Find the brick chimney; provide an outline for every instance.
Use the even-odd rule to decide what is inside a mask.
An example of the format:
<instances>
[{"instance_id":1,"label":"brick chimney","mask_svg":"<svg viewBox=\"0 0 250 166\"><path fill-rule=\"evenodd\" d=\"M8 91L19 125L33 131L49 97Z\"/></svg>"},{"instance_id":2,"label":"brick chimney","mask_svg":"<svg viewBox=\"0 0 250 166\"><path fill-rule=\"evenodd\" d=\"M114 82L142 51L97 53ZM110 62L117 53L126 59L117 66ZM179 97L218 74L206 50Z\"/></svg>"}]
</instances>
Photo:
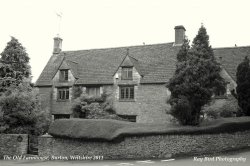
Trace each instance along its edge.
<instances>
[{"instance_id":1,"label":"brick chimney","mask_svg":"<svg viewBox=\"0 0 250 166\"><path fill-rule=\"evenodd\" d=\"M183 43L185 36L185 32L186 30L183 25L178 25L180 26L175 26L174 30L175 28L175 41L174 46L181 46Z\"/></svg>"},{"instance_id":2,"label":"brick chimney","mask_svg":"<svg viewBox=\"0 0 250 166\"><path fill-rule=\"evenodd\" d=\"M61 52L62 48L62 39L59 37L55 37L54 39L54 43L53 54L59 54Z\"/></svg>"}]
</instances>

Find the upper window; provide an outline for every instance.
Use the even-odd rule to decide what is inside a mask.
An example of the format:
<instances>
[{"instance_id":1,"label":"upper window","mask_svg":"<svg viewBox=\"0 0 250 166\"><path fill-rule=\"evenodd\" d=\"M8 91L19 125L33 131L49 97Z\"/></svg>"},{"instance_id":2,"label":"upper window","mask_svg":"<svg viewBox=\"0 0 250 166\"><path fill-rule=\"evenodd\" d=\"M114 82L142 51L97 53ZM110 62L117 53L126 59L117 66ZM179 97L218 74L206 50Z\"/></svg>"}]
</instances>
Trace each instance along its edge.
<instances>
[{"instance_id":1,"label":"upper window","mask_svg":"<svg viewBox=\"0 0 250 166\"><path fill-rule=\"evenodd\" d=\"M100 96L100 87L87 87L86 90L87 94L91 96Z\"/></svg>"},{"instance_id":2,"label":"upper window","mask_svg":"<svg viewBox=\"0 0 250 166\"><path fill-rule=\"evenodd\" d=\"M60 70L59 80L62 81L68 81L68 70Z\"/></svg>"},{"instance_id":3,"label":"upper window","mask_svg":"<svg viewBox=\"0 0 250 166\"><path fill-rule=\"evenodd\" d=\"M124 80L132 80L132 69L134 68L130 67L122 67L122 72L121 79Z\"/></svg>"},{"instance_id":4,"label":"upper window","mask_svg":"<svg viewBox=\"0 0 250 166\"><path fill-rule=\"evenodd\" d=\"M133 100L134 98L134 87L132 86L128 86L130 87L120 87L120 99L123 100Z\"/></svg>"},{"instance_id":5,"label":"upper window","mask_svg":"<svg viewBox=\"0 0 250 166\"><path fill-rule=\"evenodd\" d=\"M69 88L58 88L58 100L68 100L69 98Z\"/></svg>"}]
</instances>

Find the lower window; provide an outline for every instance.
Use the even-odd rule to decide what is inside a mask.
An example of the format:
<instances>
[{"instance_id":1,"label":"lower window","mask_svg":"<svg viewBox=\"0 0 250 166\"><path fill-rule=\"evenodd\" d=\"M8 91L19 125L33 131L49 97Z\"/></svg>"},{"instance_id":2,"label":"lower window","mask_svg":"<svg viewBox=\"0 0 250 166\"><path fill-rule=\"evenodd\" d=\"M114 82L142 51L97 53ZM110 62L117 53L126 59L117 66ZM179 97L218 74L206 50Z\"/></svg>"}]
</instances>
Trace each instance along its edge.
<instances>
[{"instance_id":1,"label":"lower window","mask_svg":"<svg viewBox=\"0 0 250 166\"><path fill-rule=\"evenodd\" d=\"M136 116L134 115L118 115L118 116L131 122L136 122Z\"/></svg>"},{"instance_id":2,"label":"lower window","mask_svg":"<svg viewBox=\"0 0 250 166\"><path fill-rule=\"evenodd\" d=\"M56 99L61 100L68 100L69 98L69 88L58 88L58 98Z\"/></svg>"},{"instance_id":3,"label":"lower window","mask_svg":"<svg viewBox=\"0 0 250 166\"><path fill-rule=\"evenodd\" d=\"M92 86L94 87L87 87L86 90L87 94L91 96L100 96L100 87L96 87Z\"/></svg>"},{"instance_id":4,"label":"lower window","mask_svg":"<svg viewBox=\"0 0 250 166\"><path fill-rule=\"evenodd\" d=\"M121 86L120 89L120 100L133 100L134 98L134 86L127 86L129 87L125 86Z\"/></svg>"},{"instance_id":5,"label":"lower window","mask_svg":"<svg viewBox=\"0 0 250 166\"><path fill-rule=\"evenodd\" d=\"M70 115L64 114L58 114L54 115L54 120L63 119L69 119L70 117Z\"/></svg>"}]
</instances>

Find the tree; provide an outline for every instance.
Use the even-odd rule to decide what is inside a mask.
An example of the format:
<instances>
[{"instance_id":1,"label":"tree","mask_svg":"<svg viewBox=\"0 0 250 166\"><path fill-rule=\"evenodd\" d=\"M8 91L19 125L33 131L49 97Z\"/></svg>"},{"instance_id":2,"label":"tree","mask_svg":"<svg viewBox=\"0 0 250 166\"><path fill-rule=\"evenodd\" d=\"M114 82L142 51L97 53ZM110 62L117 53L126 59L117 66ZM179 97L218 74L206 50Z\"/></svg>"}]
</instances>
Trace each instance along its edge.
<instances>
[{"instance_id":1,"label":"tree","mask_svg":"<svg viewBox=\"0 0 250 166\"><path fill-rule=\"evenodd\" d=\"M249 61L248 57L245 57L244 61L238 65L237 70L236 76L237 88L236 86L237 98L239 107L242 109L243 114L250 116L250 70Z\"/></svg>"},{"instance_id":2,"label":"tree","mask_svg":"<svg viewBox=\"0 0 250 166\"><path fill-rule=\"evenodd\" d=\"M22 82L23 78L29 78L31 73L30 69L29 60L30 59L25 49L22 45L23 44L19 43L17 39L13 37L11 37L11 41L8 42L6 47L2 53L1 52L0 67L0 77L2 88L3 91L5 89L2 87L7 87L14 83L17 85Z\"/></svg>"},{"instance_id":3,"label":"tree","mask_svg":"<svg viewBox=\"0 0 250 166\"><path fill-rule=\"evenodd\" d=\"M3 94L0 98L0 133L17 134L32 134L37 135L44 134L48 129L49 124L50 120L48 112L44 112L41 108L40 100L38 93L30 86L29 82L24 82L16 87L9 87Z\"/></svg>"},{"instance_id":4,"label":"tree","mask_svg":"<svg viewBox=\"0 0 250 166\"><path fill-rule=\"evenodd\" d=\"M200 116L202 107L210 101L212 96L215 91L219 89L225 91L225 83L224 79L220 75L221 69L219 65L215 60L212 48L209 44L209 37L204 26L201 26L198 32L198 35L194 38L191 49L187 41L185 41L178 54L175 74L170 80L167 86L171 92L171 96L169 102L171 105L171 114L179 120L181 124L186 125L198 125L200 121Z\"/></svg>"}]
</instances>

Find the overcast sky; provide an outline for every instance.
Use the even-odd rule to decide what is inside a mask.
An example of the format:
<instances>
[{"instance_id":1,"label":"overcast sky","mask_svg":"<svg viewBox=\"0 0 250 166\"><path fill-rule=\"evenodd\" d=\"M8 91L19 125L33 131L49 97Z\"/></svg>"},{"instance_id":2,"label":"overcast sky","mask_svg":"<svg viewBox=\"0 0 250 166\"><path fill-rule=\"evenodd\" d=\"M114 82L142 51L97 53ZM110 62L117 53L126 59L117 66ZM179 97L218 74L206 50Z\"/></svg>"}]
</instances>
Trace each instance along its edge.
<instances>
[{"instance_id":1,"label":"overcast sky","mask_svg":"<svg viewBox=\"0 0 250 166\"><path fill-rule=\"evenodd\" d=\"M60 35L63 39L62 50L76 50L136 45L149 44L165 43L174 41L174 27L177 25L182 25L187 29L186 34L191 41L197 33L202 22L205 26L210 37L210 44L214 47L231 47L235 45L240 46L250 45L250 0L0 0L0 52L2 52L11 36L16 37L26 49L31 59L30 62L32 69L33 80L35 82L52 54L53 44L53 39L60 31ZM62 13L61 25L59 29L59 18L55 13Z\"/></svg>"}]
</instances>

